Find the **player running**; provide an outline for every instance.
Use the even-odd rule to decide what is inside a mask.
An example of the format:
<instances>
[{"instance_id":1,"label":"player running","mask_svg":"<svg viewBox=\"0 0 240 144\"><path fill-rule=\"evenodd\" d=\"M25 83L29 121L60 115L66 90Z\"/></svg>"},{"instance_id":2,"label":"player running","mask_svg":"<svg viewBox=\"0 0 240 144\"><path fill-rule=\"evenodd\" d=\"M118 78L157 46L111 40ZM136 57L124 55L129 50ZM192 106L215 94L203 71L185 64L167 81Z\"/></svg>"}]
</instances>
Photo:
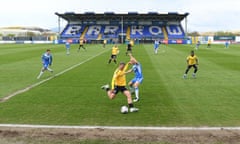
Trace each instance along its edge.
<instances>
[{"instance_id":1,"label":"player running","mask_svg":"<svg viewBox=\"0 0 240 144\"><path fill-rule=\"evenodd\" d=\"M209 39L207 44L207 48L211 48L211 39Z\"/></svg>"},{"instance_id":2,"label":"player running","mask_svg":"<svg viewBox=\"0 0 240 144\"><path fill-rule=\"evenodd\" d=\"M66 49L66 54L69 55L70 53L70 42L66 41L65 45Z\"/></svg>"},{"instance_id":3,"label":"player running","mask_svg":"<svg viewBox=\"0 0 240 144\"><path fill-rule=\"evenodd\" d=\"M47 71L53 72L53 70L48 67L52 65L52 59L53 61L52 56L50 49L47 49L45 53L43 54L41 58L42 60L43 67L40 72L40 73L37 78L37 79L41 79L40 78L44 72L44 71L49 70Z\"/></svg>"},{"instance_id":4,"label":"player running","mask_svg":"<svg viewBox=\"0 0 240 144\"><path fill-rule=\"evenodd\" d=\"M132 64L133 65L131 69L127 71L127 73L134 72L135 76L128 84L130 86L130 90L131 92L135 92L135 99L132 101L136 102L140 100L139 95L139 85L142 83L143 79L142 68L140 63L130 54L129 53L130 59L130 64Z\"/></svg>"},{"instance_id":5,"label":"player running","mask_svg":"<svg viewBox=\"0 0 240 144\"><path fill-rule=\"evenodd\" d=\"M183 76L184 80L185 79L187 78L187 74L191 67L194 67L194 73L192 74L193 78L196 78L196 73L198 70L198 66L197 68L198 63L198 59L196 55L195 56L193 49L190 54L187 58L187 65L188 65L186 70Z\"/></svg>"},{"instance_id":6,"label":"player running","mask_svg":"<svg viewBox=\"0 0 240 144\"><path fill-rule=\"evenodd\" d=\"M154 53L157 54L158 52L159 45L159 43L160 45L159 40L155 40L154 43Z\"/></svg>"},{"instance_id":7,"label":"player running","mask_svg":"<svg viewBox=\"0 0 240 144\"><path fill-rule=\"evenodd\" d=\"M128 54L132 54L132 46L129 42L129 44L127 44L126 51L126 57Z\"/></svg>"},{"instance_id":8,"label":"player running","mask_svg":"<svg viewBox=\"0 0 240 144\"><path fill-rule=\"evenodd\" d=\"M200 45L200 41L197 41L196 46L196 50L198 50Z\"/></svg>"},{"instance_id":9,"label":"player running","mask_svg":"<svg viewBox=\"0 0 240 144\"><path fill-rule=\"evenodd\" d=\"M128 67L129 64L128 63L126 64L122 62L121 62L118 67L115 71L113 76L111 84L111 89L110 86L108 84L101 87L102 89L106 90L107 94L110 99L114 99L115 97L118 93L120 90L127 98L128 105L130 109L130 112L136 112L140 109L134 107L132 100L132 97L130 92L126 87L126 71Z\"/></svg>"},{"instance_id":10,"label":"player running","mask_svg":"<svg viewBox=\"0 0 240 144\"><path fill-rule=\"evenodd\" d=\"M230 45L229 41L226 41L225 44L225 48L228 49L229 47L229 43Z\"/></svg>"},{"instance_id":11,"label":"player running","mask_svg":"<svg viewBox=\"0 0 240 144\"><path fill-rule=\"evenodd\" d=\"M112 48L111 56L108 62L108 64L110 64L112 60L113 60L115 64L117 64L116 57L117 59L117 55L119 52L119 50L117 45L114 45Z\"/></svg>"},{"instance_id":12,"label":"player running","mask_svg":"<svg viewBox=\"0 0 240 144\"><path fill-rule=\"evenodd\" d=\"M107 43L107 42L106 38L104 41L103 39L103 48L105 48Z\"/></svg>"},{"instance_id":13,"label":"player running","mask_svg":"<svg viewBox=\"0 0 240 144\"><path fill-rule=\"evenodd\" d=\"M86 48L84 46L84 40L82 39L79 40L79 44L78 53L80 50L80 48L83 48L86 52Z\"/></svg>"}]
</instances>

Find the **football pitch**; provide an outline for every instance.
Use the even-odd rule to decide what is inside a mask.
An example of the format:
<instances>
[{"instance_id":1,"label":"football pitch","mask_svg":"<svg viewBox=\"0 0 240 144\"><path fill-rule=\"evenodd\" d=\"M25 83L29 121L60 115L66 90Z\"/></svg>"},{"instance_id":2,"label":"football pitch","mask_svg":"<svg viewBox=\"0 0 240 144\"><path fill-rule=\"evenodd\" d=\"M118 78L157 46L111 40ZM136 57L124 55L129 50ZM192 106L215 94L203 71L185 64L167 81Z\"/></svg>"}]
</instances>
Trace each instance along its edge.
<instances>
[{"instance_id":1,"label":"football pitch","mask_svg":"<svg viewBox=\"0 0 240 144\"><path fill-rule=\"evenodd\" d=\"M194 47L190 45L176 45L160 46L159 53L154 55L152 44L136 45L133 48L133 54L142 65L144 77L143 83L140 86L140 101L133 104L140 109L137 113L120 114L120 107L127 104L126 97L119 93L117 97L113 100L109 100L105 92L100 87L105 84L110 84L113 73L117 66L115 63L108 64L112 45L107 45L105 49L100 45L86 45L87 51L82 50L77 52L78 45L71 45L70 55L66 55L65 45L43 44L2 44L0 47L1 72L0 79L0 99L13 95L10 99L0 102L0 123L5 124L21 124L54 125L103 126L168 126L166 127L191 126L195 127L204 126L216 127L227 126L240 126L240 92L239 88L240 84L240 77L239 73L240 69L240 49L239 45L231 45L229 49L225 49L223 45L214 45L210 48L206 48L206 45L201 45L199 50L195 50L195 52L199 59L199 69L196 80L191 77L193 69L189 71L187 79L182 78L184 72L186 68L186 58ZM40 79L36 79L41 69L41 56L47 49L51 49L53 56L53 65L50 67L54 70L53 74L46 71ZM127 62L130 58L125 55L126 45L119 45L120 52L117 58L118 62L122 61ZM129 73L127 77L128 82L134 75ZM13 94L24 89L24 92L17 94Z\"/></svg>"}]
</instances>

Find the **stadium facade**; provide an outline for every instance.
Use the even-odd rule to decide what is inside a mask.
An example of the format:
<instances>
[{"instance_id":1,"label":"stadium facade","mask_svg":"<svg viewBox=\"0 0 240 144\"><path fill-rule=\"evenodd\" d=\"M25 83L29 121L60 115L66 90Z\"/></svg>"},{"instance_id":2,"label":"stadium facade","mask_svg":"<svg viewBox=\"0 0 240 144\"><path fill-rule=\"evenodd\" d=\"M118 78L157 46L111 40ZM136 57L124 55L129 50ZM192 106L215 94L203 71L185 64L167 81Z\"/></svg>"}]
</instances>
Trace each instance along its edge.
<instances>
[{"instance_id":1,"label":"stadium facade","mask_svg":"<svg viewBox=\"0 0 240 144\"><path fill-rule=\"evenodd\" d=\"M73 43L78 43L79 39L83 39L90 43L106 40L109 42L118 42L122 43L126 41L132 40L140 42L151 42L156 39L158 39L165 43L172 44L183 44L190 43L186 36L186 32L185 31L181 23L185 18L185 30L187 29L187 17L189 13L180 14L178 13L163 13L153 12L143 13L133 12L129 12L125 14L116 14L113 12L96 13L92 12L87 12L78 14L72 12L68 12L63 14L55 13L59 19L59 29L60 27L60 20L61 18L67 21L67 25L65 27L60 33L60 38L58 42L61 43L69 39L71 39Z\"/></svg>"},{"instance_id":2,"label":"stadium facade","mask_svg":"<svg viewBox=\"0 0 240 144\"><path fill-rule=\"evenodd\" d=\"M52 41L52 40L56 39L56 33L51 31L47 29L45 29L38 27L20 26L10 26L8 27L1 27L0 30L0 43L31 43L34 41Z\"/></svg>"}]
</instances>

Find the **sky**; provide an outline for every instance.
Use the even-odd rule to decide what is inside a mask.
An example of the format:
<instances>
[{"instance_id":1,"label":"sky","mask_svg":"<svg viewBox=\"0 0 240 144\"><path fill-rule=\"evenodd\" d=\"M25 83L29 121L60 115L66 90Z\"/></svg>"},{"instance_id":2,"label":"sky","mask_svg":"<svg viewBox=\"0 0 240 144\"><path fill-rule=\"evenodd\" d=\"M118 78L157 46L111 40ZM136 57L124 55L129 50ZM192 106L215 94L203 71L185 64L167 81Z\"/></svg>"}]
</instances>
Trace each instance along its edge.
<instances>
[{"instance_id":1,"label":"sky","mask_svg":"<svg viewBox=\"0 0 240 144\"><path fill-rule=\"evenodd\" d=\"M240 0L5 0L1 1L0 16L0 27L15 26L35 26L48 29L54 28L58 27L58 17L55 12L61 13L70 12L80 13L89 12L102 13L107 12L122 13L133 12L144 13L151 12L166 13L168 12L189 13L189 16L187 18L188 32L196 31L200 32L213 31L227 31L240 30L240 7ZM67 21L61 20L61 26L65 26ZM183 21L183 25L185 24Z\"/></svg>"}]
</instances>

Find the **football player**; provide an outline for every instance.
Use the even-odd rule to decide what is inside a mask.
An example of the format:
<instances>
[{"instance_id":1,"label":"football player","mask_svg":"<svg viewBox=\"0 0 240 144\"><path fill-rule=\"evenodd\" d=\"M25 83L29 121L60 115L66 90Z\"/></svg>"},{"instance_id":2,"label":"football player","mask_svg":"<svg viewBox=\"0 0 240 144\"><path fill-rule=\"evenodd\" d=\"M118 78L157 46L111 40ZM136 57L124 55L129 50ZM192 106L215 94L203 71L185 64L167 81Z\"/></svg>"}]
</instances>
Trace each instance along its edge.
<instances>
[{"instance_id":1,"label":"football player","mask_svg":"<svg viewBox=\"0 0 240 144\"><path fill-rule=\"evenodd\" d=\"M45 71L47 70L51 72L52 74L53 70L48 67L52 65L52 59L53 61L51 51L50 49L47 49L45 53L43 54L41 58L43 66L37 78L37 79L41 79L40 78Z\"/></svg>"},{"instance_id":2,"label":"football player","mask_svg":"<svg viewBox=\"0 0 240 144\"><path fill-rule=\"evenodd\" d=\"M187 69L186 69L184 74L183 77L185 80L187 78L187 74L191 67L195 68L194 69L193 75L192 73L193 78L196 78L196 73L198 70L198 66L197 68L198 62L198 57L195 55L193 49L190 53L190 54L187 58Z\"/></svg>"}]
</instances>

